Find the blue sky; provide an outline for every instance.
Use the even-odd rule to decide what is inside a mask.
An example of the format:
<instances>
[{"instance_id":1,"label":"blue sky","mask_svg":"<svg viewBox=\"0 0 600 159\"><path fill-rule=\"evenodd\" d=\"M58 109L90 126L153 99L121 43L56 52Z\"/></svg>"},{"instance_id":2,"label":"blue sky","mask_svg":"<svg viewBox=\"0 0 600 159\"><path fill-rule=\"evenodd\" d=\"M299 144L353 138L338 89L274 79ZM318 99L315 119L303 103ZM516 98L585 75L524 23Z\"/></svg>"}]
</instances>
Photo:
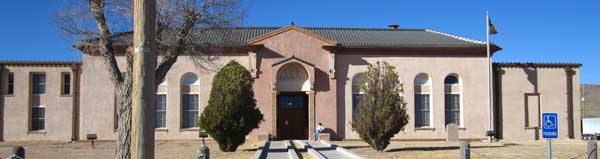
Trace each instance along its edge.
<instances>
[{"instance_id":1,"label":"blue sky","mask_svg":"<svg viewBox=\"0 0 600 159\"><path fill-rule=\"evenodd\" d=\"M600 75L597 71L600 67L600 12L597 8L600 4L598 0L564 1L549 0L545 1L496 1L484 0L456 1L438 0L409 1L393 0L386 1L370 0L306 0L298 1L276 0L252 0L242 25L247 26L284 26L293 21L297 26L356 27L377 28L386 27L391 23L397 23L403 28L426 28L480 40L485 40L485 11L489 11L493 21L500 33L491 37L493 41L505 49L494 55L494 61L511 62L561 62L582 63L581 82L600 84ZM52 23L53 14L62 4L60 0L45 0L41 1L4 1L0 7L0 59L9 60L78 60L82 57L61 34Z\"/></svg>"}]
</instances>

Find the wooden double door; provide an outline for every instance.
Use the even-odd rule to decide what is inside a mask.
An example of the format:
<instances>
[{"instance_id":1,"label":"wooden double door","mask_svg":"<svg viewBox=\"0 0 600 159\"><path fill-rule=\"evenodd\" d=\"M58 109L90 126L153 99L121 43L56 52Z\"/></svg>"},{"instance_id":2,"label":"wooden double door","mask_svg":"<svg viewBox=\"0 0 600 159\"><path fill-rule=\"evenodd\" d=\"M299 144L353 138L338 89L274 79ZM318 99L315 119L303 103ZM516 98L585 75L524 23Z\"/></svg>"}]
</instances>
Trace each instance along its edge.
<instances>
[{"instance_id":1,"label":"wooden double door","mask_svg":"<svg viewBox=\"0 0 600 159\"><path fill-rule=\"evenodd\" d=\"M296 139L308 139L308 96L303 92L298 93L282 93L277 96L277 139L281 140Z\"/></svg>"}]
</instances>

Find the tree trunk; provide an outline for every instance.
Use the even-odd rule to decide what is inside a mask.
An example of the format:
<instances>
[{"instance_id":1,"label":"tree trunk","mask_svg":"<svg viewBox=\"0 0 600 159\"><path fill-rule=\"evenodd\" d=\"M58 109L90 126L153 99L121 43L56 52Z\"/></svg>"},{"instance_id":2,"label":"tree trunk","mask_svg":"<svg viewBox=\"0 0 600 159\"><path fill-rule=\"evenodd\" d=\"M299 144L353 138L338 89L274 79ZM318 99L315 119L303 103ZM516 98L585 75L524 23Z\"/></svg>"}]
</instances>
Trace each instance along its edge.
<instances>
[{"instance_id":1,"label":"tree trunk","mask_svg":"<svg viewBox=\"0 0 600 159\"><path fill-rule=\"evenodd\" d=\"M130 134L131 130L131 92L132 84L131 80L126 80L118 84L118 88L116 88L116 92L118 108L117 117L118 115L117 142L117 148L115 154L115 159L130 159L130 152L131 138Z\"/></svg>"},{"instance_id":2,"label":"tree trunk","mask_svg":"<svg viewBox=\"0 0 600 159\"><path fill-rule=\"evenodd\" d=\"M132 101L131 114L131 157L134 159L154 159L154 132L155 124L154 120L155 100L154 77L155 79L156 57L156 0L134 0L134 29L133 44L134 48L133 55L133 69L132 92L131 97Z\"/></svg>"}]
</instances>

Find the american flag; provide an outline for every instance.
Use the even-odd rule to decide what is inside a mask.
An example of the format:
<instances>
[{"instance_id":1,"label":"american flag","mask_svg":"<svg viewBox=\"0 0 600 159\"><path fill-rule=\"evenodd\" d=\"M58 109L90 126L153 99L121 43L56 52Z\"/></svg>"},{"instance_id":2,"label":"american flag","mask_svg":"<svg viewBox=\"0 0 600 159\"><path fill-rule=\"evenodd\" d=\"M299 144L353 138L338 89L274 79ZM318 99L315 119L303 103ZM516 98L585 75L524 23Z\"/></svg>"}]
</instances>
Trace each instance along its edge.
<instances>
[{"instance_id":1,"label":"american flag","mask_svg":"<svg viewBox=\"0 0 600 159\"><path fill-rule=\"evenodd\" d=\"M488 18L489 23L487 24L489 24L488 29L489 27L488 31L490 35L493 35L498 33L496 29L491 20L491 18Z\"/></svg>"}]
</instances>

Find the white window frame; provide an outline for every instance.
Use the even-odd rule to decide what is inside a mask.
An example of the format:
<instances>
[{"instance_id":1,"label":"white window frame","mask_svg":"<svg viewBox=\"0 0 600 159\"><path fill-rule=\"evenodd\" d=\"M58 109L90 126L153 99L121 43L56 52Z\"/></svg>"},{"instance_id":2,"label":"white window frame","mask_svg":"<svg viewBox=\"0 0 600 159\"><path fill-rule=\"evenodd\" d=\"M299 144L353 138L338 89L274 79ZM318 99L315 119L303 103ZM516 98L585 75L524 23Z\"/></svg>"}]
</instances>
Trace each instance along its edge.
<instances>
[{"instance_id":1,"label":"white window frame","mask_svg":"<svg viewBox=\"0 0 600 159\"><path fill-rule=\"evenodd\" d=\"M155 125L155 129L167 129L168 127L167 117L168 107L168 96L167 94L163 92L158 92L160 93L156 93L156 96L160 95L164 95L165 97L165 107L164 111L165 115L165 122L164 127L156 127L156 122ZM155 107L155 113L159 111ZM157 122L157 120L154 121Z\"/></svg>"},{"instance_id":2,"label":"white window frame","mask_svg":"<svg viewBox=\"0 0 600 159\"><path fill-rule=\"evenodd\" d=\"M46 129L46 106L44 105L40 105L36 106L31 106L30 119L30 131L45 131ZM44 118L33 118L33 109L35 108L43 108L44 110ZM35 130L33 130L34 119L42 119L44 121L43 124L43 129Z\"/></svg>"},{"instance_id":3,"label":"white window frame","mask_svg":"<svg viewBox=\"0 0 600 159\"><path fill-rule=\"evenodd\" d=\"M199 128L198 125L195 125L195 127L184 127L183 123L184 121L183 114L185 110L183 108L183 96L186 95L197 95L198 97L198 102L196 106L197 106L197 119L201 118L200 117L200 112L201 114L200 107L200 102L201 100L200 95L201 94L192 92L188 92L186 93L182 93L180 97L181 102L180 107L181 108L180 113L180 129L197 129Z\"/></svg>"},{"instance_id":4,"label":"white window frame","mask_svg":"<svg viewBox=\"0 0 600 159\"><path fill-rule=\"evenodd\" d=\"M46 73L40 72L34 72L30 74L31 80L30 84L31 88L31 94L34 96L38 96L45 95L46 93L46 88L47 78ZM44 82L37 85L43 85L44 89L44 93L34 93L33 89L34 87L34 75L43 75L44 77Z\"/></svg>"},{"instance_id":5,"label":"white window frame","mask_svg":"<svg viewBox=\"0 0 600 159\"><path fill-rule=\"evenodd\" d=\"M432 94L428 92L427 93L423 93L419 92L420 93L415 92L414 95L414 111L415 113L417 112L416 107L417 109L416 100L416 95L428 95L429 97L429 106L428 104L429 110L429 122L428 126L417 126L416 123L416 119L415 120L415 128L432 128L433 126L434 117L433 114L433 100ZM415 115L415 117L416 117L416 113Z\"/></svg>"},{"instance_id":6,"label":"white window frame","mask_svg":"<svg viewBox=\"0 0 600 159\"><path fill-rule=\"evenodd\" d=\"M429 88L430 89L426 92L420 91L418 92L414 91L413 101L414 103L414 112L416 112L416 95L429 95L429 125L427 126L421 126L417 127L415 121L415 128L430 128L434 127L434 118L435 120L434 111L434 106L433 108L434 103L432 90L433 88L432 80L429 74L425 73L420 73L415 76L415 80L413 81L416 87L417 86L425 86ZM426 78L427 76L427 82L421 84L417 83L417 78L421 75L425 75Z\"/></svg>"},{"instance_id":7,"label":"white window frame","mask_svg":"<svg viewBox=\"0 0 600 159\"><path fill-rule=\"evenodd\" d=\"M459 88L460 89L456 92L446 92L446 90L444 89L445 94L458 94L459 96L459 118L459 128L464 128L464 96L462 86L463 82L461 76L455 73L451 73L453 74L448 74L448 75L444 77L444 85L445 87L448 86L452 87L453 86L458 86ZM446 84L445 82L445 78L449 76L453 76L457 78L458 82L458 84ZM446 125L445 121L444 124L445 125ZM445 95L444 98L446 97ZM445 102L445 98L444 101ZM444 104L445 107L445 103Z\"/></svg>"}]
</instances>

